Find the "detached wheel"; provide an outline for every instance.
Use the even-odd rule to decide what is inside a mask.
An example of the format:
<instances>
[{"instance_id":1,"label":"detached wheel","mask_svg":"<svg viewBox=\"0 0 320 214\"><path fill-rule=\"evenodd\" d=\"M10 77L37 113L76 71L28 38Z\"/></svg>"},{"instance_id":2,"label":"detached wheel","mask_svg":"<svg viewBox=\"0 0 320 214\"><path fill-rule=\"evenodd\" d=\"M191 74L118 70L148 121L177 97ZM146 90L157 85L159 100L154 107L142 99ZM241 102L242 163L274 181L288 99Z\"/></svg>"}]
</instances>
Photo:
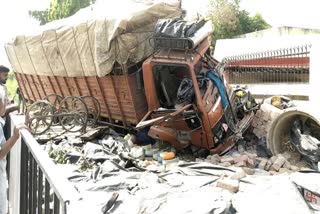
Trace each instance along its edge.
<instances>
[{"instance_id":1,"label":"detached wheel","mask_svg":"<svg viewBox=\"0 0 320 214\"><path fill-rule=\"evenodd\" d=\"M60 104L59 109L59 117L60 125L67 131L74 132L83 131L86 129L88 117L88 110L86 105L82 100L82 99L78 97L71 96L63 99Z\"/></svg>"},{"instance_id":2,"label":"detached wheel","mask_svg":"<svg viewBox=\"0 0 320 214\"><path fill-rule=\"evenodd\" d=\"M28 107L26 114L26 123L27 125L30 129L32 134L37 135L43 134L44 133L49 129L53 122L54 114L54 108L52 104L47 101L43 100L34 103Z\"/></svg>"},{"instance_id":3,"label":"detached wheel","mask_svg":"<svg viewBox=\"0 0 320 214\"><path fill-rule=\"evenodd\" d=\"M50 94L48 95L42 99L45 100L46 100L53 105L54 109L54 113L57 114L58 112L59 107L60 103L63 99L63 97L57 94ZM53 125L54 123L55 125L59 123L59 118L57 117L55 117L53 121Z\"/></svg>"},{"instance_id":4,"label":"detached wheel","mask_svg":"<svg viewBox=\"0 0 320 214\"><path fill-rule=\"evenodd\" d=\"M60 103L63 99L63 97L57 94L51 94L47 95L47 96L43 98L43 100L47 100L49 102L57 109L59 108Z\"/></svg>"},{"instance_id":5,"label":"detached wheel","mask_svg":"<svg viewBox=\"0 0 320 214\"><path fill-rule=\"evenodd\" d=\"M101 111L100 103L99 102L95 97L89 96L82 96L81 99L83 100L87 107L88 111L88 119L87 124L90 126L94 127L100 115Z\"/></svg>"}]
</instances>

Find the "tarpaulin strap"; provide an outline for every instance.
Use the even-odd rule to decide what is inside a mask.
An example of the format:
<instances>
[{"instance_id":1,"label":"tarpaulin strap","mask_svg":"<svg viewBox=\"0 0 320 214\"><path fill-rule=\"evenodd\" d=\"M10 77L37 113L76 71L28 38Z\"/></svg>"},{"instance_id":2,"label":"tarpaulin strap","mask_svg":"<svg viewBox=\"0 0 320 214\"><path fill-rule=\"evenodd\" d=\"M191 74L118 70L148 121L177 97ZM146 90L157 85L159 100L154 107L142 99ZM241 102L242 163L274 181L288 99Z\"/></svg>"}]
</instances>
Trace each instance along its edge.
<instances>
[{"instance_id":1,"label":"tarpaulin strap","mask_svg":"<svg viewBox=\"0 0 320 214\"><path fill-rule=\"evenodd\" d=\"M221 98L222 105L224 109L228 106L228 99L226 93L225 87L223 82L218 75L215 70L209 70L211 71L207 72L207 78L209 78L215 85L218 89L219 94Z\"/></svg>"}]
</instances>

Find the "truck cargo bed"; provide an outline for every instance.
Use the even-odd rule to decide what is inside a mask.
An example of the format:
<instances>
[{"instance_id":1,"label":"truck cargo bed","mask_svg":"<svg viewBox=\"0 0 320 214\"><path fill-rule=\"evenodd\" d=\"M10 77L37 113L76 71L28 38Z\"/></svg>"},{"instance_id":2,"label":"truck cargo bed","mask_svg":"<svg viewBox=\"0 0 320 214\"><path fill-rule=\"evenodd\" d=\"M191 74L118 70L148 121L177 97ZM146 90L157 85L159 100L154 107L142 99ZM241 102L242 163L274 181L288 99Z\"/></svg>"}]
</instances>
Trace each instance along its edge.
<instances>
[{"instance_id":1,"label":"truck cargo bed","mask_svg":"<svg viewBox=\"0 0 320 214\"><path fill-rule=\"evenodd\" d=\"M63 97L72 96L93 96L99 101L101 108L101 116L109 119L110 122L118 121L122 121L123 125L127 126L131 124L137 124L147 112L147 105L142 82L139 82L139 78L138 72L124 75L110 75L102 77L93 76L87 77L67 77L51 76L35 75L16 73L15 74L24 100L30 102L42 99L51 94L56 94Z\"/></svg>"}]
</instances>

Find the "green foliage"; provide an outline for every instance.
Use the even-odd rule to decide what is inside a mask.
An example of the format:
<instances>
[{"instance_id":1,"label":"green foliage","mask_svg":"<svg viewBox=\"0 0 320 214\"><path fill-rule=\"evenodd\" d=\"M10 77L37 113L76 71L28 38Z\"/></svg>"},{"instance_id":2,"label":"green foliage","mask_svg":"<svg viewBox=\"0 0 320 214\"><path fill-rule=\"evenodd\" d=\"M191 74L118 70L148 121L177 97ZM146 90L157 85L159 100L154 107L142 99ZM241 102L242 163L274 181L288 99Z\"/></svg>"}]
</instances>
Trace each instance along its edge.
<instances>
[{"instance_id":1,"label":"green foliage","mask_svg":"<svg viewBox=\"0 0 320 214\"><path fill-rule=\"evenodd\" d=\"M79 160L77 162L78 167L79 165L79 169L77 169L81 172L88 171L86 170L91 169L95 166L95 162L94 161L89 159L84 156L81 156Z\"/></svg>"},{"instance_id":2,"label":"green foliage","mask_svg":"<svg viewBox=\"0 0 320 214\"><path fill-rule=\"evenodd\" d=\"M255 16L251 17L249 16L248 12L244 11L241 11L239 15L240 28L240 32L247 33L248 33L264 29L269 28L270 26L263 18L260 14L256 14Z\"/></svg>"},{"instance_id":3,"label":"green foliage","mask_svg":"<svg viewBox=\"0 0 320 214\"><path fill-rule=\"evenodd\" d=\"M14 72L12 71L11 70L8 74L8 80L14 80L15 78Z\"/></svg>"},{"instance_id":4,"label":"green foliage","mask_svg":"<svg viewBox=\"0 0 320 214\"><path fill-rule=\"evenodd\" d=\"M40 25L44 25L44 24L48 23L48 10L41 11L37 10L33 10L35 11L29 11L29 16L30 16L40 21Z\"/></svg>"},{"instance_id":5,"label":"green foliage","mask_svg":"<svg viewBox=\"0 0 320 214\"><path fill-rule=\"evenodd\" d=\"M16 101L18 100L18 96L16 94L16 90L18 86L18 84L16 80L13 72L11 71L10 70L8 77L8 81L7 79L6 85L8 93L8 97L11 99L14 99Z\"/></svg>"},{"instance_id":6,"label":"green foliage","mask_svg":"<svg viewBox=\"0 0 320 214\"><path fill-rule=\"evenodd\" d=\"M49 154L49 157L52 158L55 163L62 164L67 164L69 161L69 152L61 148L56 148L58 149L51 149L48 154Z\"/></svg>"},{"instance_id":7,"label":"green foliage","mask_svg":"<svg viewBox=\"0 0 320 214\"><path fill-rule=\"evenodd\" d=\"M210 0L211 6L210 18L214 26L214 32L212 38L212 46L215 47L216 40L221 39L233 38L239 35L256 31L265 29L271 26L263 19L263 17L259 14L254 15L256 16L250 17L248 12L244 10L240 10L239 4L241 0Z\"/></svg>"},{"instance_id":8,"label":"green foliage","mask_svg":"<svg viewBox=\"0 0 320 214\"><path fill-rule=\"evenodd\" d=\"M82 8L86 7L94 3L96 1L94 0L52 0L48 9L43 11L29 11L29 15L38 20L39 20L41 25L45 24L52 21L68 17L74 14Z\"/></svg>"}]
</instances>

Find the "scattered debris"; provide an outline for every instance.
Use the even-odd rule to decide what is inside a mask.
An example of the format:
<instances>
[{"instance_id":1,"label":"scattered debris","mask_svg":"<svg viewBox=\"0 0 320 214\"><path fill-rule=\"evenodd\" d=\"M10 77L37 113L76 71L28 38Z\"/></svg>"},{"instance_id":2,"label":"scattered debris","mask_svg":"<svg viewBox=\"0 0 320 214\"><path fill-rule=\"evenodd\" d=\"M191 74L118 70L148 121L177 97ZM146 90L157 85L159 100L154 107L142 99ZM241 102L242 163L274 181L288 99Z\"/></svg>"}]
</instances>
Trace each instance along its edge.
<instances>
[{"instance_id":1,"label":"scattered debris","mask_svg":"<svg viewBox=\"0 0 320 214\"><path fill-rule=\"evenodd\" d=\"M108 127L97 127L92 129L91 129L86 132L80 136L80 139L84 141L88 141L96 139L100 134L106 130L104 129L108 129Z\"/></svg>"},{"instance_id":2,"label":"scattered debris","mask_svg":"<svg viewBox=\"0 0 320 214\"><path fill-rule=\"evenodd\" d=\"M108 201L102 208L102 210L101 210L103 214L106 214L112 207L115 203L119 196L119 193L116 192L112 194L112 196Z\"/></svg>"},{"instance_id":3,"label":"scattered debris","mask_svg":"<svg viewBox=\"0 0 320 214\"><path fill-rule=\"evenodd\" d=\"M309 124L300 120L295 120L292 125L290 132L290 136L289 138L291 143L295 148L302 156L302 158L306 160L314 169L319 170L318 167L318 163L320 160L320 138L318 139L312 136L313 134L310 129L310 121L309 119ZM320 127L318 127L317 130L315 134L319 135Z\"/></svg>"},{"instance_id":4,"label":"scattered debris","mask_svg":"<svg viewBox=\"0 0 320 214\"><path fill-rule=\"evenodd\" d=\"M238 192L239 188L239 181L235 179L225 178L221 178L221 179L217 181L217 187L218 187L229 190L230 191L234 193Z\"/></svg>"},{"instance_id":5,"label":"scattered debris","mask_svg":"<svg viewBox=\"0 0 320 214\"><path fill-rule=\"evenodd\" d=\"M270 102L270 104L282 110L285 109L292 107L296 107L296 106L293 101L289 98L284 96L273 96L269 99L271 100L266 102Z\"/></svg>"}]
</instances>

